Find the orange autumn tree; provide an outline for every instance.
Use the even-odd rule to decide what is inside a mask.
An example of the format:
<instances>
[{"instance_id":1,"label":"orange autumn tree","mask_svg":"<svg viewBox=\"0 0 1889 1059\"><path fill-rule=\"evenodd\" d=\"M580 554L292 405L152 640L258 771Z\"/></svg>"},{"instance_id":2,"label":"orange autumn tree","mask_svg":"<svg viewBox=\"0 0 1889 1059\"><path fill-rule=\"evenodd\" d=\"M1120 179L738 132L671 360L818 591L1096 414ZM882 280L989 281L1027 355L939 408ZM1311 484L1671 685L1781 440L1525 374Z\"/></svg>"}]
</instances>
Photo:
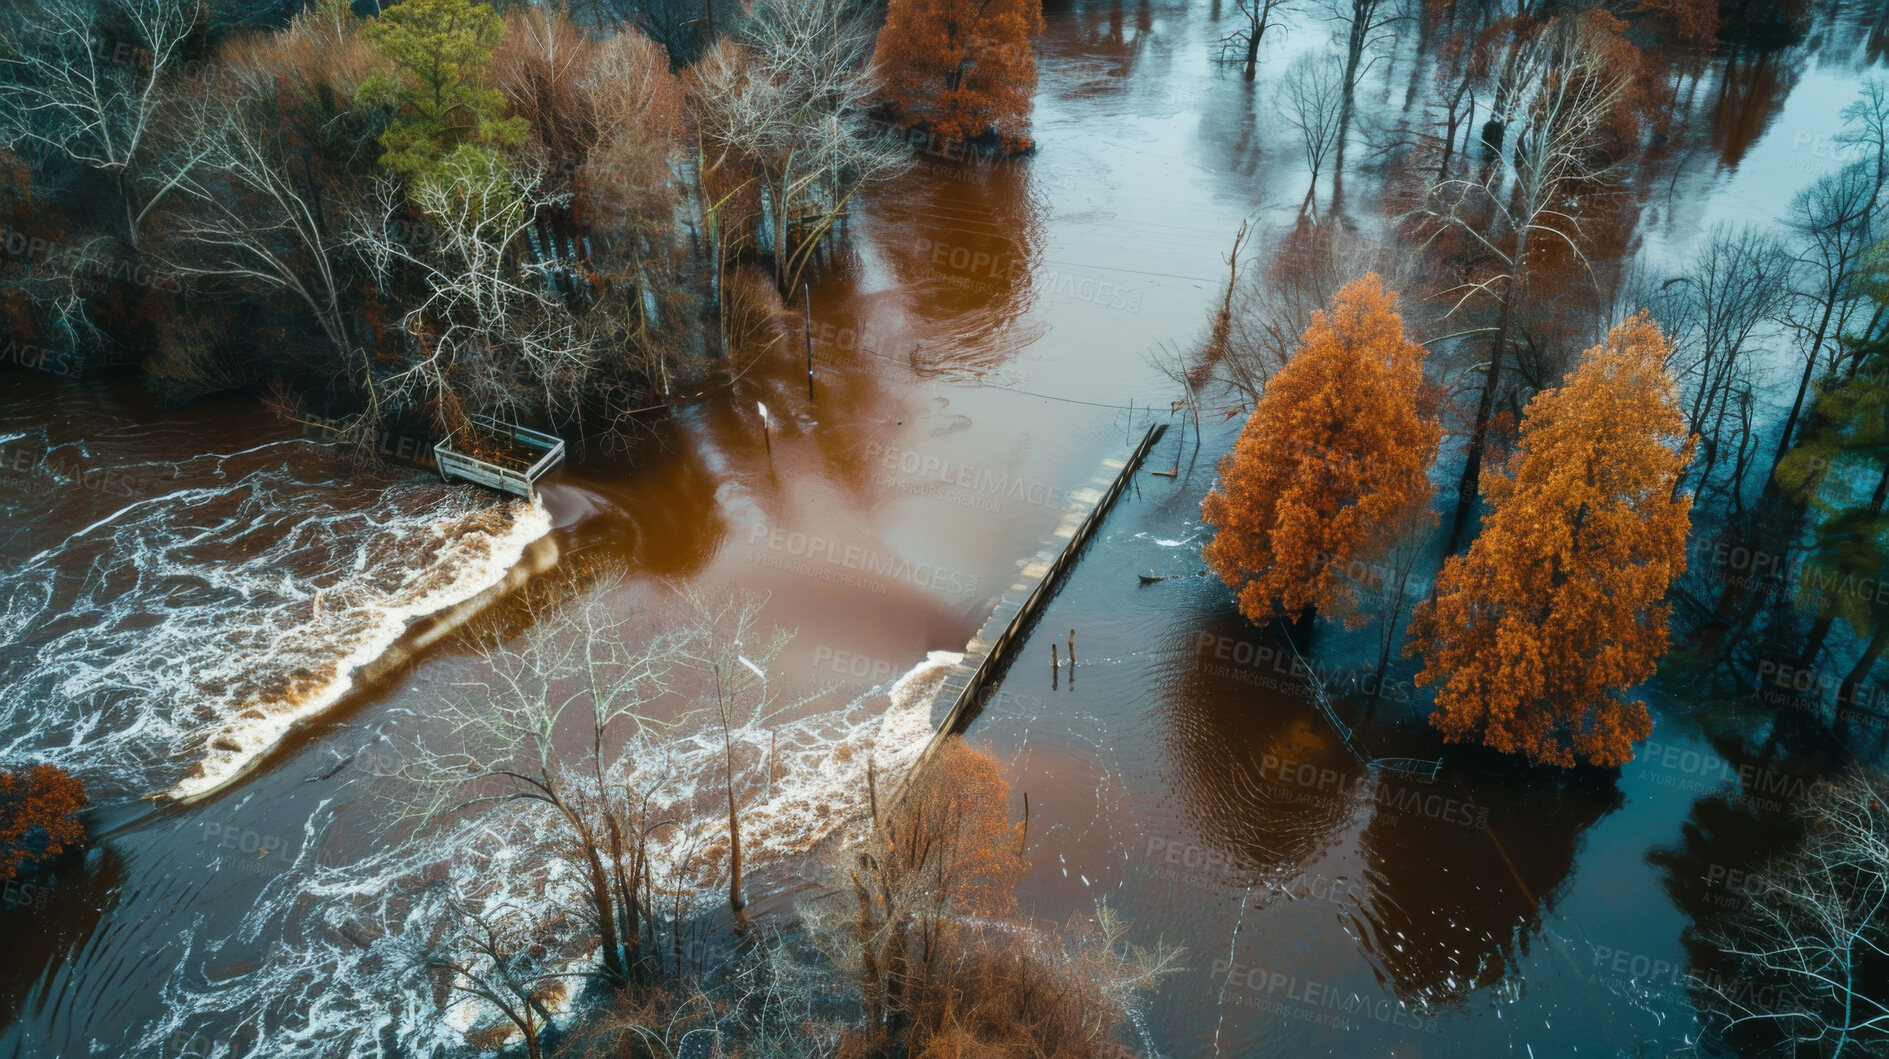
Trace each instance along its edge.
<instances>
[{"instance_id":1,"label":"orange autumn tree","mask_svg":"<svg viewBox=\"0 0 1889 1059\"><path fill-rule=\"evenodd\" d=\"M1416 609L1409 649L1427 662L1416 683L1439 685L1432 721L1450 742L1477 739L1498 750L1569 768L1579 761L1614 767L1633 759L1633 743L1650 735L1651 723L1644 701L1625 699L1623 692L1649 678L1667 646L1667 585L1684 571L1691 497L1673 495L1693 449L1675 400L1675 383L1664 366L1669 347L1658 327L1644 311L1613 328L1604 343L1589 350L1560 388L1542 391L1528 405L1506 473L1483 482L1488 510L1481 533L1464 556L1450 557L1438 578L1436 597Z\"/></svg>"},{"instance_id":2,"label":"orange autumn tree","mask_svg":"<svg viewBox=\"0 0 1889 1059\"><path fill-rule=\"evenodd\" d=\"M0 771L0 881L14 879L21 870L61 855L68 847L83 842L86 834L75 814L90 804L81 781L53 765L41 763L18 772Z\"/></svg>"},{"instance_id":3,"label":"orange autumn tree","mask_svg":"<svg viewBox=\"0 0 1889 1059\"><path fill-rule=\"evenodd\" d=\"M891 0L875 51L874 66L885 84L881 93L901 128L924 128L945 143L965 143L993 133L1007 151L1021 151L1032 145L1027 133L1038 74L1031 41L1044 30L1040 0Z\"/></svg>"},{"instance_id":4,"label":"orange autumn tree","mask_svg":"<svg viewBox=\"0 0 1889 1059\"><path fill-rule=\"evenodd\" d=\"M1378 569L1372 562L1396 542L1385 533L1427 508L1434 490L1425 474L1436 453L1441 429L1419 409L1424 349L1405 338L1394 294L1385 291L1376 273L1340 288L1327 309L1315 312L1292 359L1270 381L1221 470L1221 482L1203 501L1202 518L1217 530L1203 557L1237 595L1242 614L1256 623L1314 608L1358 625L1356 572Z\"/></svg>"}]
</instances>

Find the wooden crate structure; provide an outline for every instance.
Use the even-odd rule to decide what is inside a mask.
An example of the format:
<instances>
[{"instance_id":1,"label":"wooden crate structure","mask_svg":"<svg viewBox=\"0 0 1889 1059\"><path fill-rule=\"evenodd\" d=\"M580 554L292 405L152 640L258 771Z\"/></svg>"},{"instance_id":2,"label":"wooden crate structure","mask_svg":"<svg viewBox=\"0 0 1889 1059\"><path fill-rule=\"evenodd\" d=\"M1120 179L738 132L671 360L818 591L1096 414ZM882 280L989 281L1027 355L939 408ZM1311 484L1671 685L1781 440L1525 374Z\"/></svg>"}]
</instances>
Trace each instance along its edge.
<instances>
[{"instance_id":1,"label":"wooden crate structure","mask_svg":"<svg viewBox=\"0 0 1889 1059\"><path fill-rule=\"evenodd\" d=\"M564 459L565 443L557 437L483 415L472 415L468 425L435 445L434 451L442 479L460 478L524 498L535 498L537 481Z\"/></svg>"}]
</instances>

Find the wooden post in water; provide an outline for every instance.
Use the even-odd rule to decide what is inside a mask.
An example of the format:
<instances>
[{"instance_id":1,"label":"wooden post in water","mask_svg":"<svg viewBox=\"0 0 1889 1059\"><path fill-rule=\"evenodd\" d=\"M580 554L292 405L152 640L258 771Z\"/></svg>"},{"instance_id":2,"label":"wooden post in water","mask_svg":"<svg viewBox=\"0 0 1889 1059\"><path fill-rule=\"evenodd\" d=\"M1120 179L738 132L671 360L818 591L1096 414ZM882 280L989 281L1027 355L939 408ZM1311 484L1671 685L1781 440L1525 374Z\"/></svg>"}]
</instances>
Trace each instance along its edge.
<instances>
[{"instance_id":1,"label":"wooden post in water","mask_svg":"<svg viewBox=\"0 0 1889 1059\"><path fill-rule=\"evenodd\" d=\"M814 379L813 356L811 343L810 302L810 282L803 282L803 333L805 337L805 344L807 371L808 397L811 402L814 398Z\"/></svg>"}]
</instances>

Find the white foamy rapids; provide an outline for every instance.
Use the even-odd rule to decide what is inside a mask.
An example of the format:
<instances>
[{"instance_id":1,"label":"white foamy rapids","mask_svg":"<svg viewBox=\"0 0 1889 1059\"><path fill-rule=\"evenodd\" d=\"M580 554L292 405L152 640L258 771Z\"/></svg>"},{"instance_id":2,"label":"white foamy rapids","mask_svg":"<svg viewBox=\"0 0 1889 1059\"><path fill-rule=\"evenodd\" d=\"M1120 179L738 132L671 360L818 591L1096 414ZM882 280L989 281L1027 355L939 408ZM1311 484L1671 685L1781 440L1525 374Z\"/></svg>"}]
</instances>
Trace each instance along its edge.
<instances>
[{"instance_id":1,"label":"white foamy rapids","mask_svg":"<svg viewBox=\"0 0 1889 1059\"><path fill-rule=\"evenodd\" d=\"M435 479L347 473L312 445L288 440L229 455L209 455L164 467L165 475L128 480L151 486L143 495L113 496L111 512L67 523L85 527L0 576L0 759L47 759L81 773L107 795L200 796L231 780L277 745L289 729L336 704L364 667L387 651L415 619L461 604L503 580L531 543L550 532L550 516L536 503L508 502L467 486L449 487Z\"/></svg>"},{"instance_id":2,"label":"white foamy rapids","mask_svg":"<svg viewBox=\"0 0 1889 1059\"><path fill-rule=\"evenodd\" d=\"M167 1013L144 1030L137 1055L220 1057L259 1054L318 1056L378 1055L390 1043L398 1054L464 1054L467 1030L498 1022L496 1010L447 990L413 958L422 940L438 937L454 894L471 894L519 913L518 932L550 947L549 963L576 971L595 965L597 941L568 910L584 907L584 881L569 862L550 853L546 822L527 802L512 802L511 809L482 815L423 841L386 844L364 859L324 865L318 855L325 811L315 813L295 864L273 878L233 938L193 939L163 990ZM767 866L788 863L866 815L868 762L885 791L916 762L931 737L928 701L961 654L936 651L897 681L861 696L839 709L764 728L751 725L735 732L742 843L751 892ZM648 817L678 821L649 852L666 913L679 894L685 916L726 905L723 747L718 727L631 748L613 782L660 773L671 778ZM213 968L254 968L219 978Z\"/></svg>"}]
</instances>

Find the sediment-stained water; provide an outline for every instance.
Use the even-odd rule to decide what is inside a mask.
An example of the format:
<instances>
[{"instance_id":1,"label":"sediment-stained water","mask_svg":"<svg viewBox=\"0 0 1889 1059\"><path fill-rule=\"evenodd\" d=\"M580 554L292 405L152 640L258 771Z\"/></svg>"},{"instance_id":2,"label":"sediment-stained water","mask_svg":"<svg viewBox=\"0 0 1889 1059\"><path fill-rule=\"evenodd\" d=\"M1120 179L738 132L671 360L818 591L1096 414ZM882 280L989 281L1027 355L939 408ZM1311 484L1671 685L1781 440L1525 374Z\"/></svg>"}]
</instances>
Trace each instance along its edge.
<instances>
[{"instance_id":1,"label":"sediment-stained water","mask_svg":"<svg viewBox=\"0 0 1889 1059\"><path fill-rule=\"evenodd\" d=\"M276 747L293 726L317 716L345 695L358 671L383 658L413 622L468 602L500 582L551 525L543 509L421 476L347 466L313 439L291 436L235 448L237 431L163 431L84 401L85 416L47 424L45 403L58 397L29 391L5 402L5 447L23 471L0 481L14 530L0 584L6 650L0 653L0 755L53 761L92 780L99 795L196 797L227 783Z\"/></svg>"},{"instance_id":2,"label":"sediment-stained water","mask_svg":"<svg viewBox=\"0 0 1889 1059\"><path fill-rule=\"evenodd\" d=\"M863 804L865 761L897 761L923 744L923 695L1096 464L1169 410L1173 386L1149 358L1162 344L1192 349L1224 287L1231 234L1246 217L1263 233L1289 230L1305 192L1304 170L1273 105L1277 73L1328 30L1308 16L1270 34L1257 85L1215 63L1231 6L1049 4L1031 158L990 167L932 159L850 222L855 248L812 289L814 398L796 347L662 422L635 453L583 452L528 505L443 484L422 470L348 468L308 432L234 398L167 410L121 380L8 376L0 405L0 748L60 761L95 779L99 844L81 865L0 908L0 1051L15 1054L417 1054L456 1035L394 958L398 932L362 935L351 924L404 922L414 851L383 848L375 807L394 746L431 734L441 695L480 672L458 622L520 619L507 594L525 580L602 566L626 572L622 608L645 608L671 586L766 593L765 620L798 630L778 677L806 707L736 736L748 758L781 753L780 783L752 791L756 908L786 910L808 885L802 855ZM1205 439L1172 430L1150 465L1180 458L1176 479L1141 475L969 737L991 741L1032 810L1027 912L1055 920L1105 898L1132 920L1137 940L1183 944L1185 969L1142 1013L1144 1044L1164 1055L1675 1052L1697 1040L1681 930L1706 902L1694 863L1744 863L1763 853L1766 831L1693 826L1761 810L1739 776L1816 776L1815 755L1787 744L1740 746L1693 717L1685 688L1661 688L1656 745L1618 777L1536 787L1471 754L1430 786L1372 773L1306 702L1303 677L1200 570L1199 498L1239 422L1233 401L1209 409ZM1879 67L1857 6L1836 8L1810 39L1779 52L1716 59L1691 90L1676 145L1638 180L1649 205L1614 242L1658 264L1684 256L1716 220L1763 220L1827 163L1819 153L1862 74ZM1371 71L1344 216L1324 222L1378 231L1384 168L1374 146L1428 61L1402 40ZM1362 716L1355 687L1343 707L1374 754L1433 757L1438 749L1408 717L1419 693L1394 678ZM543 864L509 863L505 833L462 834L460 872L500 867L521 896L570 886ZM1036 662L1068 627L1078 630L1079 668L1054 685ZM682 748L695 784L722 750L706 742ZM1347 641L1320 663L1362 672ZM765 441L756 402L775 416Z\"/></svg>"}]
</instances>

